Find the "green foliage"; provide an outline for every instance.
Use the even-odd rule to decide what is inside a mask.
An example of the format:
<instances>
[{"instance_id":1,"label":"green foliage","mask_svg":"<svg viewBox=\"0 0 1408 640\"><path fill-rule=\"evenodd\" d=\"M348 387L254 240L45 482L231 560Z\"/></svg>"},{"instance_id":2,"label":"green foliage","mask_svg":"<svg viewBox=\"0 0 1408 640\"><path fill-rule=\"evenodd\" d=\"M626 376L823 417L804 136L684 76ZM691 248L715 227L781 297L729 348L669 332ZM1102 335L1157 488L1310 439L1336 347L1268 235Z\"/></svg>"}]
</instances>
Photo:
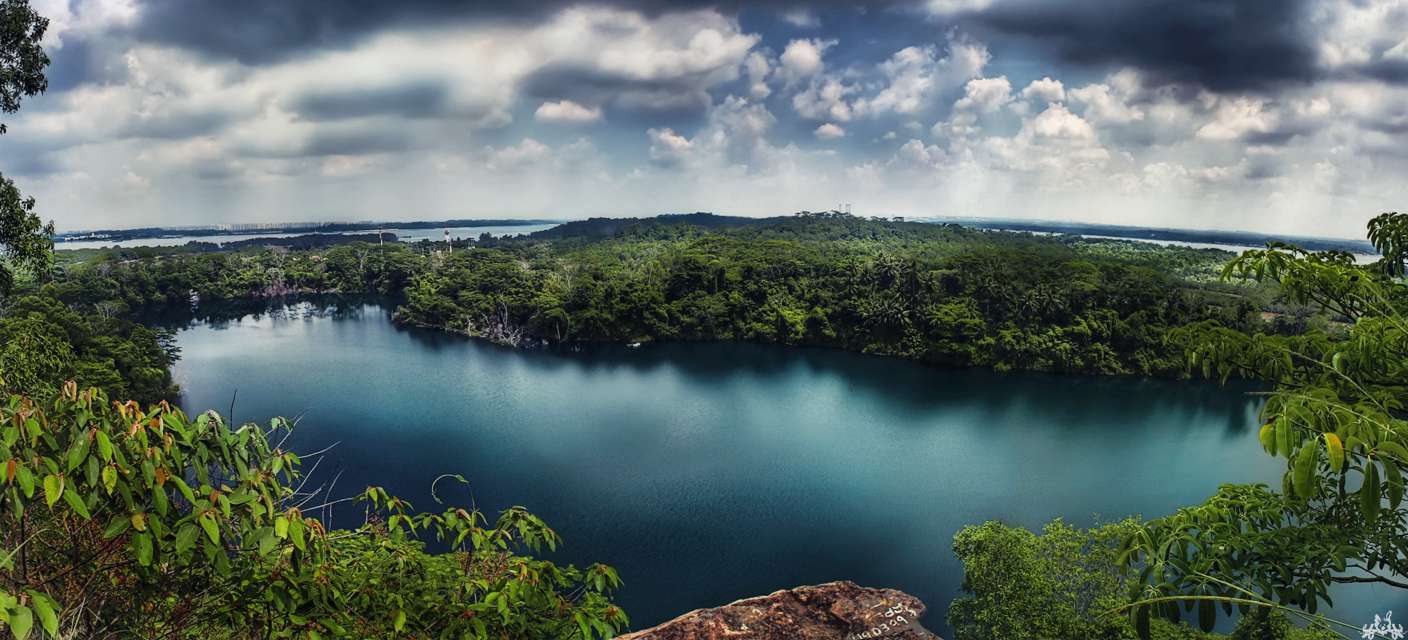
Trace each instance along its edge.
<instances>
[{"instance_id":1,"label":"green foliage","mask_svg":"<svg viewBox=\"0 0 1408 640\"><path fill-rule=\"evenodd\" d=\"M973 596L953 601L947 620L954 630L955 640L1024 639L1043 640L1134 637L1127 617L1101 615L1127 602L1129 577L1118 568L1117 546L1122 539L1140 526L1134 517L1081 530L1057 520L1047 525L1039 537L1022 528L1008 527L996 521L966 527L954 536L953 549L965 568L962 589ZM1200 637L1197 632L1170 623L1156 625L1161 637Z\"/></svg>"},{"instance_id":2,"label":"green foliage","mask_svg":"<svg viewBox=\"0 0 1408 640\"><path fill-rule=\"evenodd\" d=\"M57 285L60 299L70 304L91 305L114 299L128 306L186 300L194 290L202 300L323 291L360 292L405 296L397 321L461 332L516 346L535 341L741 340L836 347L960 366L1114 374L1185 375L1182 353L1165 341L1172 327L1210 318L1247 332L1270 331L1259 310L1273 304L1244 297L1222 306L1224 291L1177 279L1201 277L1223 259L1223 252L983 231L952 226L878 221L827 214L711 231L685 225L628 226L612 236L548 240L485 240L444 255L435 244L381 246L358 243L310 252L251 250L211 255L177 251L125 259L118 252L96 253L81 263L66 265ZM1255 287L1230 287L1244 295L1259 294Z\"/></svg>"},{"instance_id":3,"label":"green foliage","mask_svg":"<svg viewBox=\"0 0 1408 640\"><path fill-rule=\"evenodd\" d=\"M609 638L627 625L627 617L604 596L621 583L612 569L599 565L579 570L520 554L555 548L560 539L541 520L514 506L490 526L479 512L449 507L441 513L420 513L380 489L370 488L357 499L366 502L367 522L356 529L328 531L313 514L325 498L304 492L299 456L276 448L273 437L293 425L277 418L267 430L251 424L233 430L213 411L192 419L164 402L143 412L137 403L110 401L104 393L69 382L45 400L12 395L0 412L0 622L20 639L41 628L49 635L92 638L155 637L270 638L274 637L545 638ZM418 536L432 535L451 551L428 555Z\"/></svg>"},{"instance_id":4,"label":"green foliage","mask_svg":"<svg viewBox=\"0 0 1408 640\"><path fill-rule=\"evenodd\" d=\"M0 321L0 389L41 396L56 391L62 382L71 379L88 386L100 386L120 397L128 397L147 404L175 400L178 390L172 380L170 366L177 357L173 331L153 330L118 317L105 317L96 311L84 316L59 301L56 287L46 286L36 294L18 298Z\"/></svg>"},{"instance_id":5,"label":"green foliage","mask_svg":"<svg viewBox=\"0 0 1408 640\"><path fill-rule=\"evenodd\" d=\"M1239 619L1233 632L1229 637L1232 640L1339 640L1344 637L1330 629L1323 620L1317 620L1303 629L1295 627L1289 617L1282 611L1265 607L1255 607Z\"/></svg>"},{"instance_id":6,"label":"green foliage","mask_svg":"<svg viewBox=\"0 0 1408 640\"><path fill-rule=\"evenodd\" d=\"M0 0L0 112L13 113L19 109L21 99L39 94L47 89L47 81L42 71L50 62L40 46L49 21L33 11L26 0ZM53 244L50 238L55 232L52 222L46 225L33 213L35 199L23 197L12 181L0 175L0 295L9 295L16 282L15 267L35 273L45 273ZM0 123L0 134L6 131L6 126Z\"/></svg>"},{"instance_id":7,"label":"green foliage","mask_svg":"<svg viewBox=\"0 0 1408 640\"><path fill-rule=\"evenodd\" d=\"M1353 322L1347 329L1332 335L1313 330L1298 336L1249 336L1208 321L1177 331L1174 340L1188 351L1190 365L1210 377L1246 376L1276 385L1264 408L1259 438L1268 454L1288 460L1280 492L1262 485L1225 485L1204 504L1152 522L1126 540L1128 565L1142 564L1142 598L1163 601L1155 610L1165 616L1178 609L1171 599L1195 597L1220 602L1229 613L1235 602L1245 615L1252 596L1315 613L1320 602L1332 604L1327 588L1333 583L1375 583L1408 589L1408 512L1402 508L1403 471L1408 462L1408 429L1403 409L1408 389L1408 325L1405 321L1408 287L1394 275L1402 273L1407 216L1386 213L1370 223L1370 238L1386 257L1374 265L1356 265L1351 255L1337 252L1310 253L1284 244L1245 253L1225 267L1225 277L1275 281L1287 299L1323 308Z\"/></svg>"}]
</instances>

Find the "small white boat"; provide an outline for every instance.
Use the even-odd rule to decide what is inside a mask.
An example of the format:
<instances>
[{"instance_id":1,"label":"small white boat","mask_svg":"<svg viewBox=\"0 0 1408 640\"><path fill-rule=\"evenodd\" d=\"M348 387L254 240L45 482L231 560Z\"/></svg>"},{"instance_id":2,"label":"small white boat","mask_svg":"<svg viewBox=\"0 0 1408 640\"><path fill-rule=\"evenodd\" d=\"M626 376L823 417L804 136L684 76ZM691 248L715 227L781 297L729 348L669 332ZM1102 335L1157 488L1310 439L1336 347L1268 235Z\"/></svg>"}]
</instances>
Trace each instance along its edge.
<instances>
[{"instance_id":1,"label":"small white boat","mask_svg":"<svg viewBox=\"0 0 1408 640\"><path fill-rule=\"evenodd\" d=\"M641 346L641 343L637 342L638 343L630 343L626 346L634 348Z\"/></svg>"}]
</instances>

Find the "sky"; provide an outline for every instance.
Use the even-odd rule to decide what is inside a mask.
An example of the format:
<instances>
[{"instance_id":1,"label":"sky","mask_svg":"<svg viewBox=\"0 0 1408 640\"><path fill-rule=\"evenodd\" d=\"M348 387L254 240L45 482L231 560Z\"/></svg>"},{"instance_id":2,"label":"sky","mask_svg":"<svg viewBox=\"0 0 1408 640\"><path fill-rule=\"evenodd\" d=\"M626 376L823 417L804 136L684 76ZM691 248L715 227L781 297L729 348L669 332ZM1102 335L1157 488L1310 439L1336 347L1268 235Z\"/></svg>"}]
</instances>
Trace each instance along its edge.
<instances>
[{"instance_id":1,"label":"sky","mask_svg":"<svg viewBox=\"0 0 1408 640\"><path fill-rule=\"evenodd\" d=\"M1408 0L952 0L707 3L693 0L620 0L605 3L402 0L30 0L48 18L49 90L1 117L0 172L38 200L37 212L64 231L225 223L476 218L576 219L706 211L726 215L771 216L844 207L861 216L973 216L1362 237L1367 218L1408 206Z\"/></svg>"}]
</instances>

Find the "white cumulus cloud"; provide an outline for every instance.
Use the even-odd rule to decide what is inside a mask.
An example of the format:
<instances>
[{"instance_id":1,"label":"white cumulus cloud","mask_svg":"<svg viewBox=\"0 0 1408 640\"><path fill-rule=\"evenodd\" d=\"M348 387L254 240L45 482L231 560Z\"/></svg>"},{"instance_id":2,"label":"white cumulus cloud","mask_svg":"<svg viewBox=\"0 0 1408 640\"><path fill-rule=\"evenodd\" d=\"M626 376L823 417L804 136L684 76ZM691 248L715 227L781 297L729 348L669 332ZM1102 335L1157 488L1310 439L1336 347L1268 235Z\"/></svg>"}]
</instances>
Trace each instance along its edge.
<instances>
[{"instance_id":1,"label":"white cumulus cloud","mask_svg":"<svg viewBox=\"0 0 1408 640\"><path fill-rule=\"evenodd\" d=\"M832 140L846 136L845 130L841 127L832 123L827 123L820 126L813 131L813 135L818 139L823 140Z\"/></svg>"},{"instance_id":2,"label":"white cumulus cloud","mask_svg":"<svg viewBox=\"0 0 1408 640\"><path fill-rule=\"evenodd\" d=\"M556 102L545 102L535 111L535 117L540 120L556 122L584 123L600 121L603 115L599 106L589 109L568 99Z\"/></svg>"}]
</instances>

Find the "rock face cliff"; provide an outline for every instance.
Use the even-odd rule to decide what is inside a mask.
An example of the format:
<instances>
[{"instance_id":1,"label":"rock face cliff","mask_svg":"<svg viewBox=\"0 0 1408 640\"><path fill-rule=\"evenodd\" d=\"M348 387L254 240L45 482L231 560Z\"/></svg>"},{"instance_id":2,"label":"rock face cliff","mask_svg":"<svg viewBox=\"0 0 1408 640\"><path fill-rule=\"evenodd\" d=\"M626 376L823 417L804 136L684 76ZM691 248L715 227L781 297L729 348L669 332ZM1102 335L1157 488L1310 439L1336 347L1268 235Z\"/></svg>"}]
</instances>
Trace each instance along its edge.
<instances>
[{"instance_id":1,"label":"rock face cliff","mask_svg":"<svg viewBox=\"0 0 1408 640\"><path fill-rule=\"evenodd\" d=\"M722 607L697 610L650 629L620 636L620 640L942 640L920 626L918 619L926 608L917 598L896 590L864 588L850 582L834 582L826 584L779 591L767 596L741 600Z\"/></svg>"}]
</instances>

